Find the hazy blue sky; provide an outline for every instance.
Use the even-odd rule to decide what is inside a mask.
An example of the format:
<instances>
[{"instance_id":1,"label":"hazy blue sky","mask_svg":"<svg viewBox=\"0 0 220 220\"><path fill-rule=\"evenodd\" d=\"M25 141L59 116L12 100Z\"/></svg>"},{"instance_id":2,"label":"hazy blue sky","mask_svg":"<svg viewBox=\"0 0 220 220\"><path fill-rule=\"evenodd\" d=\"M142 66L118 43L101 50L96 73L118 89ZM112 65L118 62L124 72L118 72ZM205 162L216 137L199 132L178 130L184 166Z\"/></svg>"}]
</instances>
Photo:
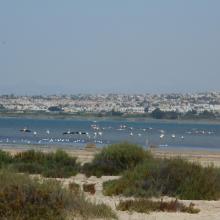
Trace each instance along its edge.
<instances>
[{"instance_id":1,"label":"hazy blue sky","mask_svg":"<svg viewBox=\"0 0 220 220\"><path fill-rule=\"evenodd\" d=\"M216 90L220 90L220 0L150 0L68 0L0 0L0 93L38 94L57 93L76 93L121 92L132 93L149 92L153 93L168 92L184 92Z\"/></svg>"}]
</instances>

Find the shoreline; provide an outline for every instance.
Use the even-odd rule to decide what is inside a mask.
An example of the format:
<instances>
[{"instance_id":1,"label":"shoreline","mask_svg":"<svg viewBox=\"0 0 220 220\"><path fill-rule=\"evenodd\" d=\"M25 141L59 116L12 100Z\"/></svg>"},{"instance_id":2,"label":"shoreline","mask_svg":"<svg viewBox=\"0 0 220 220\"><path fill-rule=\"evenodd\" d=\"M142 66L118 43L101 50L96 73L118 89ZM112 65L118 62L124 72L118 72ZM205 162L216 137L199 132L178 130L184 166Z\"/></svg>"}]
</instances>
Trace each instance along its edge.
<instances>
[{"instance_id":1,"label":"shoreline","mask_svg":"<svg viewBox=\"0 0 220 220\"><path fill-rule=\"evenodd\" d=\"M139 116L141 117L133 116L135 117L130 116L126 117L127 116L104 116L100 117L94 114L95 115L84 115L68 114L50 113L46 114L34 113L0 113L0 118L4 119L5 118L29 119L48 120L93 120L106 121L110 120L115 121L136 122L141 122L139 121L148 122L179 123L184 123L209 124L220 124L220 119L218 118L212 119L214 118L206 119L200 118L184 119L156 119L151 117L147 117Z\"/></svg>"},{"instance_id":2,"label":"shoreline","mask_svg":"<svg viewBox=\"0 0 220 220\"><path fill-rule=\"evenodd\" d=\"M171 148L163 149L158 148L156 149L152 149L150 150L155 157L158 158L171 158L180 157L189 161L199 163L204 166L211 166L213 165L217 167L220 167L220 151L213 151L204 149L188 149L184 148L180 149L175 149Z\"/></svg>"}]
</instances>

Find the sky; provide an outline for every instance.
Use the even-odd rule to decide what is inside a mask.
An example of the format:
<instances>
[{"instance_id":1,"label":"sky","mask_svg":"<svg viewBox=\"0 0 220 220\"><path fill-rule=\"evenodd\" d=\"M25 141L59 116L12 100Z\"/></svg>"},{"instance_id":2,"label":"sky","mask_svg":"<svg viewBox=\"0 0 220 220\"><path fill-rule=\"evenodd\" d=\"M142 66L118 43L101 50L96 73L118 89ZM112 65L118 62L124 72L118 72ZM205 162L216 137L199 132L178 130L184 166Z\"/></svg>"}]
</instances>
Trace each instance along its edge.
<instances>
[{"instance_id":1,"label":"sky","mask_svg":"<svg viewBox=\"0 0 220 220\"><path fill-rule=\"evenodd\" d=\"M220 91L220 0L214 0L127 0L36 0L0 0L0 94L19 94L23 95L42 94L106 93L157 93L186 92Z\"/></svg>"}]
</instances>

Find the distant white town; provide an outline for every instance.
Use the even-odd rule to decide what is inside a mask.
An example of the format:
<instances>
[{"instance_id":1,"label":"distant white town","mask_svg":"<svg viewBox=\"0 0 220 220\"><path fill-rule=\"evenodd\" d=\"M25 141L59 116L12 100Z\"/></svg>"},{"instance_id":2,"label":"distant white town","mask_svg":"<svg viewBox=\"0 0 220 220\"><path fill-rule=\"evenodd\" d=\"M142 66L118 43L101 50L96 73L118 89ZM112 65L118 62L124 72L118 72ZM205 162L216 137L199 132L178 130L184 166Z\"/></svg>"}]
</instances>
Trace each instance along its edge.
<instances>
[{"instance_id":1,"label":"distant white town","mask_svg":"<svg viewBox=\"0 0 220 220\"><path fill-rule=\"evenodd\" d=\"M28 111L42 111L46 112L55 111L61 111L65 113L75 113L79 112L92 113L97 113L114 111L126 114L143 114L147 112L150 113L157 109L166 112L172 111L180 113L185 113L191 111L203 112L205 111L217 113L220 113L220 92L209 92L205 93L185 94L129 94L101 94L93 95L89 94L67 95L31 96L2 95L0 97L0 110L21 112Z\"/></svg>"}]
</instances>

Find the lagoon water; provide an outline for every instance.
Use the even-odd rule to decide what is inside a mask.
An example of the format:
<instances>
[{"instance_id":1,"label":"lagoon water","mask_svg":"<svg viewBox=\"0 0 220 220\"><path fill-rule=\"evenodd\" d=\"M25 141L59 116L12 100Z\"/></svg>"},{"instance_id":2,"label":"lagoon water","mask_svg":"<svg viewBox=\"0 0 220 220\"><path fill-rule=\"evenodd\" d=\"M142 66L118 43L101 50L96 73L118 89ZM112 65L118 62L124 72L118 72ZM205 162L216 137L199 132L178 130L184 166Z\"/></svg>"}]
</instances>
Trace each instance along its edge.
<instances>
[{"instance_id":1,"label":"lagoon water","mask_svg":"<svg viewBox=\"0 0 220 220\"><path fill-rule=\"evenodd\" d=\"M98 121L83 119L37 119L15 118L0 118L0 145L14 147L12 146L34 145L48 147L58 146L75 148L84 146L87 143L96 143L96 145L101 147L113 143L124 141L134 142L143 146L156 145L162 148L172 147L175 148L183 148L215 150L220 150L220 124L209 122L202 123L194 122L170 121L150 120L140 121L118 120L103 119ZM23 132L19 130L25 128L29 129L32 132ZM68 134L72 131L75 134ZM67 134L63 134L65 131Z\"/></svg>"}]
</instances>

